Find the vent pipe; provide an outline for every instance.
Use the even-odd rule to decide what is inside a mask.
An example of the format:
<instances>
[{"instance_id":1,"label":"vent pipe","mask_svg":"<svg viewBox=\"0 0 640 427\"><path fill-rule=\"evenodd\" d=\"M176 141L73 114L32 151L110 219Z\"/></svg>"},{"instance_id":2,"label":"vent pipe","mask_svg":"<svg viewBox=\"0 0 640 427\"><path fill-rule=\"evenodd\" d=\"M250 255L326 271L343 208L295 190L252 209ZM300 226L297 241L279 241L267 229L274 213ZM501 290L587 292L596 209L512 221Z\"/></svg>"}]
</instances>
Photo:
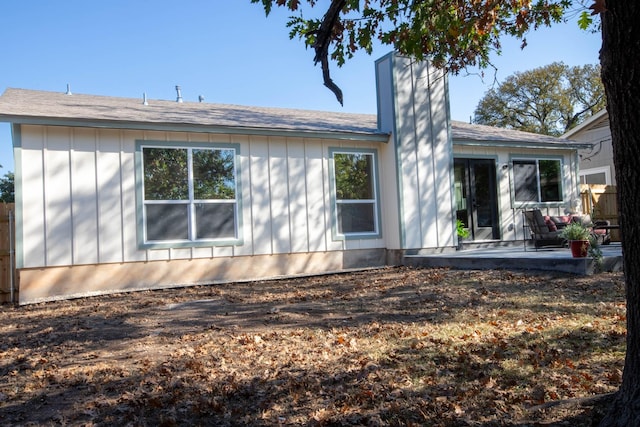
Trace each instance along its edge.
<instances>
[{"instance_id":1,"label":"vent pipe","mask_svg":"<svg viewBox=\"0 0 640 427\"><path fill-rule=\"evenodd\" d=\"M147 100L147 96L146 92L143 92L143 105L149 105Z\"/></svg>"},{"instance_id":2,"label":"vent pipe","mask_svg":"<svg viewBox=\"0 0 640 427\"><path fill-rule=\"evenodd\" d=\"M72 95L71 88L70 89L70 84L67 84L66 96L67 95Z\"/></svg>"},{"instance_id":3,"label":"vent pipe","mask_svg":"<svg viewBox=\"0 0 640 427\"><path fill-rule=\"evenodd\" d=\"M198 99L200 103L204 102L205 99L204 96L200 95L199 94Z\"/></svg>"},{"instance_id":4,"label":"vent pipe","mask_svg":"<svg viewBox=\"0 0 640 427\"><path fill-rule=\"evenodd\" d=\"M181 103L183 102L183 99L181 94L181 90L180 86L176 85L175 88L177 93L177 97L176 102Z\"/></svg>"}]
</instances>

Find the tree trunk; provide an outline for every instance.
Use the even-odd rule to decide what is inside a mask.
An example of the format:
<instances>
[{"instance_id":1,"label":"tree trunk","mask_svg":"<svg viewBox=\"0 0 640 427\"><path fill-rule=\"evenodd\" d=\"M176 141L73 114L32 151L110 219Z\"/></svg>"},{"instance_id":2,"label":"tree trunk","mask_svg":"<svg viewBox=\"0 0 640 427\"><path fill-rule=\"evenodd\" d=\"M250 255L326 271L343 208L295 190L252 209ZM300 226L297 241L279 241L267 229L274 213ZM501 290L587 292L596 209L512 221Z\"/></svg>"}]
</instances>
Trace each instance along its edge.
<instances>
[{"instance_id":1,"label":"tree trunk","mask_svg":"<svg viewBox=\"0 0 640 427\"><path fill-rule=\"evenodd\" d=\"M606 10L601 13L603 42L600 57L602 68L602 78L607 98L616 172L624 265L627 306L627 348L622 383L609 413L602 422L600 426L640 426L640 196L640 101L640 3L635 0L606 0Z\"/></svg>"}]
</instances>

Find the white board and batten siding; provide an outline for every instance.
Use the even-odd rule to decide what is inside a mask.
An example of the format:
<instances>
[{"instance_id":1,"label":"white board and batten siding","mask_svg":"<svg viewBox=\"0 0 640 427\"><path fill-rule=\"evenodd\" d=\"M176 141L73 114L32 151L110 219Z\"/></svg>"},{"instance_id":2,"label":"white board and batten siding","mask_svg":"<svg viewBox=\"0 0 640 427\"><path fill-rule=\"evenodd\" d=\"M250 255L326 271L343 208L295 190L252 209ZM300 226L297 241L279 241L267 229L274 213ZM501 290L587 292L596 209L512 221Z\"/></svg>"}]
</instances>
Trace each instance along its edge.
<instances>
[{"instance_id":1,"label":"white board and batten siding","mask_svg":"<svg viewBox=\"0 0 640 427\"><path fill-rule=\"evenodd\" d=\"M387 144L318 139L166 132L22 125L17 170L24 171L22 201L21 253L18 268L30 268L148 261L335 251L364 248L386 248L384 239L340 240L332 236L332 200L329 182L329 149L338 147L380 149ZM165 249L139 249L137 235L135 146L138 140L160 141L226 143L240 144L239 175L242 210L239 222L242 245Z\"/></svg>"},{"instance_id":2,"label":"white board and batten siding","mask_svg":"<svg viewBox=\"0 0 640 427\"><path fill-rule=\"evenodd\" d=\"M449 134L448 102L446 77L426 62L417 63L407 58L391 54L377 61L379 105L385 106L380 119L381 130L393 132L394 138L395 161L399 176L398 192L400 203L399 217L401 241L401 249L415 249L449 247L454 246L453 227L453 212L451 167L453 160Z\"/></svg>"}]
</instances>

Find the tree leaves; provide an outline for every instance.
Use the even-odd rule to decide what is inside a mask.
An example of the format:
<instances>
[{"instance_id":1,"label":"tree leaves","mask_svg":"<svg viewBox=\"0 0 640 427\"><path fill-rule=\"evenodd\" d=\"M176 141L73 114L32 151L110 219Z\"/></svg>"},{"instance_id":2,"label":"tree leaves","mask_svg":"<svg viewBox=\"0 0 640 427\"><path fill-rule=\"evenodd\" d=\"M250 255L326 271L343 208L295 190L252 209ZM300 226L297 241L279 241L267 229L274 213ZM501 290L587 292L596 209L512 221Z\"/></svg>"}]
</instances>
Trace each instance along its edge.
<instances>
[{"instance_id":1,"label":"tree leaves","mask_svg":"<svg viewBox=\"0 0 640 427\"><path fill-rule=\"evenodd\" d=\"M329 6L316 7L316 0L298 1L272 0L252 0L252 4L262 2L267 16L274 4L298 13L288 23L291 38L298 37L305 41L306 46L316 49L315 64L321 62L326 85L332 89L341 102L341 93L329 77L328 56L340 66L360 50L371 53L374 40L391 46L395 50L420 60L428 57L434 65L455 74L469 66L486 67L490 65L490 52L500 52L500 36L506 33L522 40L526 46L525 35L529 30L559 22L573 3L569 0L502 0L498 1L440 0L369 0L362 2L355 0L332 0ZM303 3L308 6L303 14Z\"/></svg>"},{"instance_id":2,"label":"tree leaves","mask_svg":"<svg viewBox=\"0 0 640 427\"><path fill-rule=\"evenodd\" d=\"M490 89L479 102L475 110L474 123L514 129L543 134L559 136L607 106L604 91L600 76L600 67L591 65L569 67L562 63L555 63L522 72L517 72L507 78L496 88Z\"/></svg>"},{"instance_id":3,"label":"tree leaves","mask_svg":"<svg viewBox=\"0 0 640 427\"><path fill-rule=\"evenodd\" d=\"M581 29L585 30L589 28L593 22L593 20L590 13L586 11L582 11L580 14L578 21L578 24Z\"/></svg>"},{"instance_id":4,"label":"tree leaves","mask_svg":"<svg viewBox=\"0 0 640 427\"><path fill-rule=\"evenodd\" d=\"M4 176L0 178L0 201L7 203L15 203L15 197L14 172L7 172Z\"/></svg>"}]
</instances>

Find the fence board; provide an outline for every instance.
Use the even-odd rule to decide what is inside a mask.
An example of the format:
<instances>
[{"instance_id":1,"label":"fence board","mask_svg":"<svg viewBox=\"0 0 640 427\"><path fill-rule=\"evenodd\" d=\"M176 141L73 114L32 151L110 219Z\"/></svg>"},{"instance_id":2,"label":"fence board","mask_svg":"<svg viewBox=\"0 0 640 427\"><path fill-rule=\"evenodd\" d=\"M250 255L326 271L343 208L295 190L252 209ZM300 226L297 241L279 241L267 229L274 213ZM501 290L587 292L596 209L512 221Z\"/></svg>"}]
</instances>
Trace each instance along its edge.
<instances>
[{"instance_id":1,"label":"fence board","mask_svg":"<svg viewBox=\"0 0 640 427\"><path fill-rule=\"evenodd\" d=\"M14 230L10 230L10 225L15 223L9 219L10 212L12 215L14 211L14 204L0 203L0 302L9 302L11 299L11 278L13 273L12 268L13 268L11 255L14 249L11 245L11 241L15 244L14 240L10 237L14 235Z\"/></svg>"},{"instance_id":2,"label":"fence board","mask_svg":"<svg viewBox=\"0 0 640 427\"><path fill-rule=\"evenodd\" d=\"M581 199L583 212L590 213L594 220L608 220L612 224L619 224L619 211L617 201L617 190L616 186L597 184L581 184ZM619 230L611 230L612 241L620 241L620 234Z\"/></svg>"}]
</instances>

